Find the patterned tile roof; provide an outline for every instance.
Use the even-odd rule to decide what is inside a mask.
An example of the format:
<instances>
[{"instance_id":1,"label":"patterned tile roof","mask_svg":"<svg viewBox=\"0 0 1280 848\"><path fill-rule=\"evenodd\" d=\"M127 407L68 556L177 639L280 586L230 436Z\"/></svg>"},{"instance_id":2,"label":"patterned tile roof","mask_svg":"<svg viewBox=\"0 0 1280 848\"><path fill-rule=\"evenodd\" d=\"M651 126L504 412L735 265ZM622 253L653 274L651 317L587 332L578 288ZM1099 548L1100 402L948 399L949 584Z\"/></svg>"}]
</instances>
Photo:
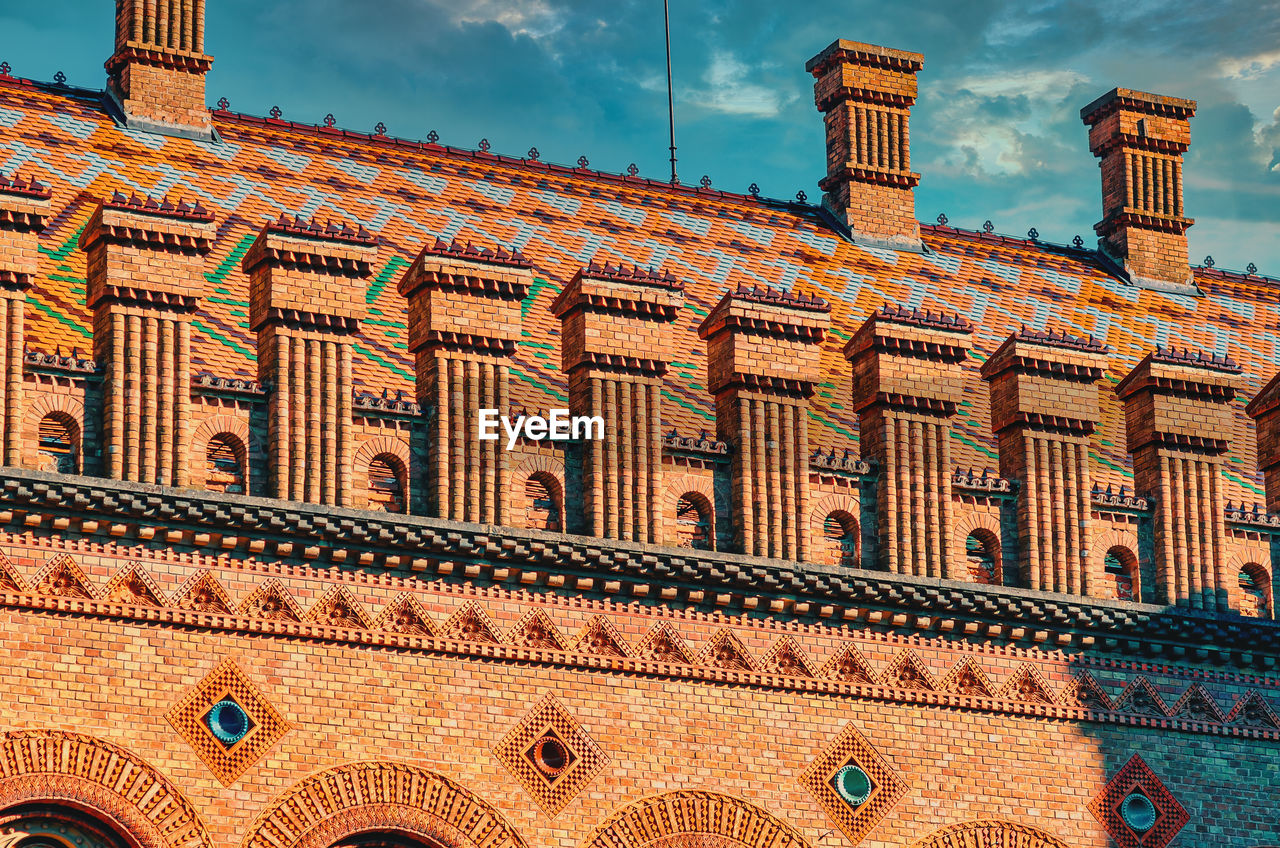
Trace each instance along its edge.
<instances>
[{"instance_id":1,"label":"patterned tile roof","mask_svg":"<svg viewBox=\"0 0 1280 848\"><path fill-rule=\"evenodd\" d=\"M29 298L29 344L47 350L91 347L91 318L85 306L85 258L76 241L96 202L118 192L196 202L214 215L218 234L205 268L209 288L194 326L193 369L225 377L256 379L255 340L248 326L248 284L239 263L261 226L284 215L346 221L378 235L378 255L366 296L370 311L357 343L355 375L360 391L412 391L413 365L406 343L406 307L394 284L420 250L438 239L517 252L534 268L535 280L523 305L525 333L513 366L513 405L533 409L566 404L566 382L559 370L558 322L547 306L578 269L589 263L651 267L673 275L685 286L686 303L677 321L665 394L663 432L714 430L714 407L706 388L705 349L695 329L728 288L762 285L831 303L832 328L822 353L825 378L813 400L811 433L816 448L856 448L857 422L851 407L850 369L839 351L868 313L884 305L958 313L974 324L974 346L966 372L969 390L955 421L954 459L959 467L996 467L997 457L979 365L1010 333L1022 327L1093 337L1110 347L1111 367L1103 383L1103 421L1093 440L1098 483L1133 486L1118 402L1110 390L1147 351L1177 345L1232 358L1245 370L1228 468L1228 498L1261 499L1252 425L1242 409L1280 362L1280 280L1197 269L1203 298L1136 289L1109 273L1090 251L932 225L922 227L927 253L920 255L857 246L835 233L812 208L705 190L674 189L648 181L324 128L214 112L219 144L123 130L111 121L95 93L0 77L0 174L35 178L52 189L54 212L41 239L41 275Z\"/></svg>"}]
</instances>

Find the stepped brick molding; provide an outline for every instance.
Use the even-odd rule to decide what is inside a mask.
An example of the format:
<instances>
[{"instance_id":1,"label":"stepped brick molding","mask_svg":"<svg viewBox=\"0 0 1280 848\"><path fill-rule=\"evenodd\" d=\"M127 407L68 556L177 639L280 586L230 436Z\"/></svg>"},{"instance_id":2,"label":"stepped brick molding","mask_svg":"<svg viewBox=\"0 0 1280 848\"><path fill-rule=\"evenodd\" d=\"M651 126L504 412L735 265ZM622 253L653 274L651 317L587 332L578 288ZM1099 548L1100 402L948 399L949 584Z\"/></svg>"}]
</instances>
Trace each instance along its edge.
<instances>
[{"instance_id":1,"label":"stepped brick molding","mask_svg":"<svg viewBox=\"0 0 1280 848\"><path fill-rule=\"evenodd\" d=\"M0 433L0 456L7 465L20 465L22 448L22 419L25 410L23 364L26 343L25 322L26 293L39 270L38 239L50 210L51 194L46 187L31 179L16 179L0 175Z\"/></svg>"}]
</instances>

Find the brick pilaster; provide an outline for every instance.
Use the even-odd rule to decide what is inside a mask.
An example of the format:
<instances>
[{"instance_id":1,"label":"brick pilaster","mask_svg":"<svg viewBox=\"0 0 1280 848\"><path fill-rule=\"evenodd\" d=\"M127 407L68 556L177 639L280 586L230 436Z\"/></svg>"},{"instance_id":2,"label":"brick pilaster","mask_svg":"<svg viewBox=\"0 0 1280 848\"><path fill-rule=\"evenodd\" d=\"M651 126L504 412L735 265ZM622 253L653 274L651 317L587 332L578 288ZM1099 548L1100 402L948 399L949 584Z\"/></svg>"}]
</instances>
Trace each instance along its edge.
<instances>
[{"instance_id":1,"label":"brick pilaster","mask_svg":"<svg viewBox=\"0 0 1280 848\"><path fill-rule=\"evenodd\" d=\"M180 486L188 485L189 469L186 452L190 422L190 321L204 290L203 263L214 235L213 216L199 206L118 195L98 206L81 235L80 244L87 255L86 304L93 310L95 358L106 367L103 392L105 472L115 479Z\"/></svg>"},{"instance_id":2,"label":"brick pilaster","mask_svg":"<svg viewBox=\"0 0 1280 848\"><path fill-rule=\"evenodd\" d=\"M22 424L25 413L23 374L23 359L25 344L25 307L26 293L38 271L38 239L50 211L50 193L46 187L34 181L0 176L0 431L3 435L0 445L0 463L17 467L21 462L21 442Z\"/></svg>"},{"instance_id":3,"label":"brick pilaster","mask_svg":"<svg viewBox=\"0 0 1280 848\"><path fill-rule=\"evenodd\" d=\"M122 111L129 127L197 137L209 137L212 128L209 111L205 102L205 78L214 58L204 53L205 0L118 0L116 7L115 50L106 63L108 74L107 91Z\"/></svg>"},{"instance_id":4,"label":"brick pilaster","mask_svg":"<svg viewBox=\"0 0 1280 848\"><path fill-rule=\"evenodd\" d=\"M399 291L409 302L409 346L416 356L416 384L419 404L429 413L428 465L432 472L428 509L438 517L482 523L510 524L511 471L504 436L495 441L478 439L479 409L492 407L502 415L510 415L509 383L510 359L521 336L522 320L521 304L533 279L530 266L522 256L502 251L438 242L424 248L399 282Z\"/></svg>"},{"instance_id":5,"label":"brick pilaster","mask_svg":"<svg viewBox=\"0 0 1280 848\"><path fill-rule=\"evenodd\" d=\"M820 347L829 326L829 307L823 300L800 297L763 288L740 288L725 295L706 317L697 332L707 343L709 388L715 398L718 437L732 447L731 481L735 544L742 553L801 561L809 559L808 400L820 375Z\"/></svg>"},{"instance_id":6,"label":"brick pilaster","mask_svg":"<svg viewBox=\"0 0 1280 848\"><path fill-rule=\"evenodd\" d=\"M1235 418L1230 403L1235 396L1241 369L1230 360L1196 352L1159 349L1142 359L1114 389L1124 403L1128 451L1133 455L1135 485L1139 492L1153 496L1157 602L1183 605L1213 611L1228 610L1225 542L1226 536L1221 469Z\"/></svg>"},{"instance_id":7,"label":"brick pilaster","mask_svg":"<svg viewBox=\"0 0 1280 848\"><path fill-rule=\"evenodd\" d=\"M345 506L352 505L352 341L366 312L365 285L376 251L377 238L363 229L283 217L263 229L242 260L243 269L250 275L250 324L257 334L259 381L270 386L268 405L269 448L274 496L285 499Z\"/></svg>"},{"instance_id":8,"label":"brick pilaster","mask_svg":"<svg viewBox=\"0 0 1280 848\"><path fill-rule=\"evenodd\" d=\"M989 358L980 372L990 387L992 429L998 440L1001 476L1020 482L1017 504L1020 584L1038 590L1087 595L1095 589L1102 576L1089 574L1090 475L1089 438L1100 418L1097 381L1105 374L1107 348L1099 342L1058 333L1021 330L1012 334Z\"/></svg>"},{"instance_id":9,"label":"brick pilaster","mask_svg":"<svg viewBox=\"0 0 1280 848\"><path fill-rule=\"evenodd\" d=\"M1280 372L1270 379L1257 395L1246 407L1246 413L1256 421L1256 440L1259 469L1263 472L1266 496L1266 510L1271 513L1280 512Z\"/></svg>"},{"instance_id":10,"label":"brick pilaster","mask_svg":"<svg viewBox=\"0 0 1280 848\"><path fill-rule=\"evenodd\" d=\"M853 403L860 416L859 434L862 456L877 462L879 481L877 502L880 565L890 571L922 576L960 577L948 555L952 523L951 419L964 392L960 365L970 347L970 325L962 317L885 307L870 316L843 349L853 368Z\"/></svg>"},{"instance_id":11,"label":"brick pilaster","mask_svg":"<svg viewBox=\"0 0 1280 848\"><path fill-rule=\"evenodd\" d=\"M605 438L583 445L583 487L584 533L650 544L656 540L659 518L656 513L662 462L661 391L666 362L662 355L671 349L671 326L683 301L683 288L672 275L631 268L592 265L578 272L550 307L561 322L562 366L569 379L570 407L572 414L603 417Z\"/></svg>"}]
</instances>

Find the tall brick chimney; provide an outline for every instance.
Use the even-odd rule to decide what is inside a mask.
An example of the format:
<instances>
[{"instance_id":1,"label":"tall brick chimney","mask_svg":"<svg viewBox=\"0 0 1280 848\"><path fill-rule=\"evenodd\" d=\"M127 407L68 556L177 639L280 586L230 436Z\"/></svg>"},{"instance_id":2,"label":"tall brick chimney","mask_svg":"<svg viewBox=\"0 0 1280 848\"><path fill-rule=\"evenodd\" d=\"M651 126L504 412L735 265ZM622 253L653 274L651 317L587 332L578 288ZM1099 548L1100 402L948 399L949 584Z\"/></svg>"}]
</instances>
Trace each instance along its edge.
<instances>
[{"instance_id":1,"label":"tall brick chimney","mask_svg":"<svg viewBox=\"0 0 1280 848\"><path fill-rule=\"evenodd\" d=\"M1246 413L1256 421L1256 442L1259 468L1264 474L1266 510L1272 513L1280 512L1280 372L1272 377L1259 393L1246 407Z\"/></svg>"},{"instance_id":2,"label":"tall brick chimney","mask_svg":"<svg viewBox=\"0 0 1280 848\"><path fill-rule=\"evenodd\" d=\"M913 190L919 181L919 174L910 171L909 116L917 95L916 73L923 67L923 55L840 39L808 61L805 68L817 78L814 86L817 109L825 115L827 175L819 184L824 192L823 205L844 225L850 228L855 238L892 248L920 250L920 230L915 214Z\"/></svg>"},{"instance_id":3,"label":"tall brick chimney","mask_svg":"<svg viewBox=\"0 0 1280 848\"><path fill-rule=\"evenodd\" d=\"M1195 113L1197 102L1118 88L1097 99L1080 111L1083 120L1089 127L1090 150L1101 159L1103 218L1095 226L1101 249L1124 267L1132 282L1143 287L1180 289L1192 285L1185 232L1195 222L1184 215L1182 156L1190 146L1190 119Z\"/></svg>"},{"instance_id":4,"label":"tall brick chimney","mask_svg":"<svg viewBox=\"0 0 1280 848\"><path fill-rule=\"evenodd\" d=\"M214 59L204 52L205 0L116 0L115 51L105 64L108 74L107 92L121 111L128 127L167 134L209 139L213 131L205 99L205 77Z\"/></svg>"}]
</instances>

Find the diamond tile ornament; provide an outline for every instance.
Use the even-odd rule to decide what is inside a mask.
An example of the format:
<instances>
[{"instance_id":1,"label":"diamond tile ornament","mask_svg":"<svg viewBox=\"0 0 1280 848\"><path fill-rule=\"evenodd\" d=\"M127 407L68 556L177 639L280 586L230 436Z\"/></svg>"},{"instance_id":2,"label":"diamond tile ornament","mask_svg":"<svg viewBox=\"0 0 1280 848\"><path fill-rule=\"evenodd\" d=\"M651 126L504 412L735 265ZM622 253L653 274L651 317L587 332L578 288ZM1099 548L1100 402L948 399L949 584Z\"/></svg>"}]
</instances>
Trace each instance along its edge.
<instances>
[{"instance_id":1,"label":"diamond tile ornament","mask_svg":"<svg viewBox=\"0 0 1280 848\"><path fill-rule=\"evenodd\" d=\"M875 749L851 722L843 730L821 755L812 761L799 780L814 796L835 824L841 829L852 845L859 843L906 793L909 787L905 781Z\"/></svg>"},{"instance_id":2,"label":"diamond tile ornament","mask_svg":"<svg viewBox=\"0 0 1280 848\"><path fill-rule=\"evenodd\" d=\"M553 817L590 782L608 761L608 757L570 713L553 696L547 695L493 748L494 753L515 776L548 815Z\"/></svg>"},{"instance_id":3,"label":"diamond tile ornament","mask_svg":"<svg viewBox=\"0 0 1280 848\"><path fill-rule=\"evenodd\" d=\"M290 729L290 725L231 659L223 661L167 712L166 718L173 727L190 745L223 785L230 785L268 750Z\"/></svg>"},{"instance_id":4,"label":"diamond tile ornament","mask_svg":"<svg viewBox=\"0 0 1280 848\"><path fill-rule=\"evenodd\" d=\"M1089 805L1089 809L1102 824L1119 848L1165 848L1189 821L1189 814L1142 759L1136 753L1107 784Z\"/></svg>"}]
</instances>

